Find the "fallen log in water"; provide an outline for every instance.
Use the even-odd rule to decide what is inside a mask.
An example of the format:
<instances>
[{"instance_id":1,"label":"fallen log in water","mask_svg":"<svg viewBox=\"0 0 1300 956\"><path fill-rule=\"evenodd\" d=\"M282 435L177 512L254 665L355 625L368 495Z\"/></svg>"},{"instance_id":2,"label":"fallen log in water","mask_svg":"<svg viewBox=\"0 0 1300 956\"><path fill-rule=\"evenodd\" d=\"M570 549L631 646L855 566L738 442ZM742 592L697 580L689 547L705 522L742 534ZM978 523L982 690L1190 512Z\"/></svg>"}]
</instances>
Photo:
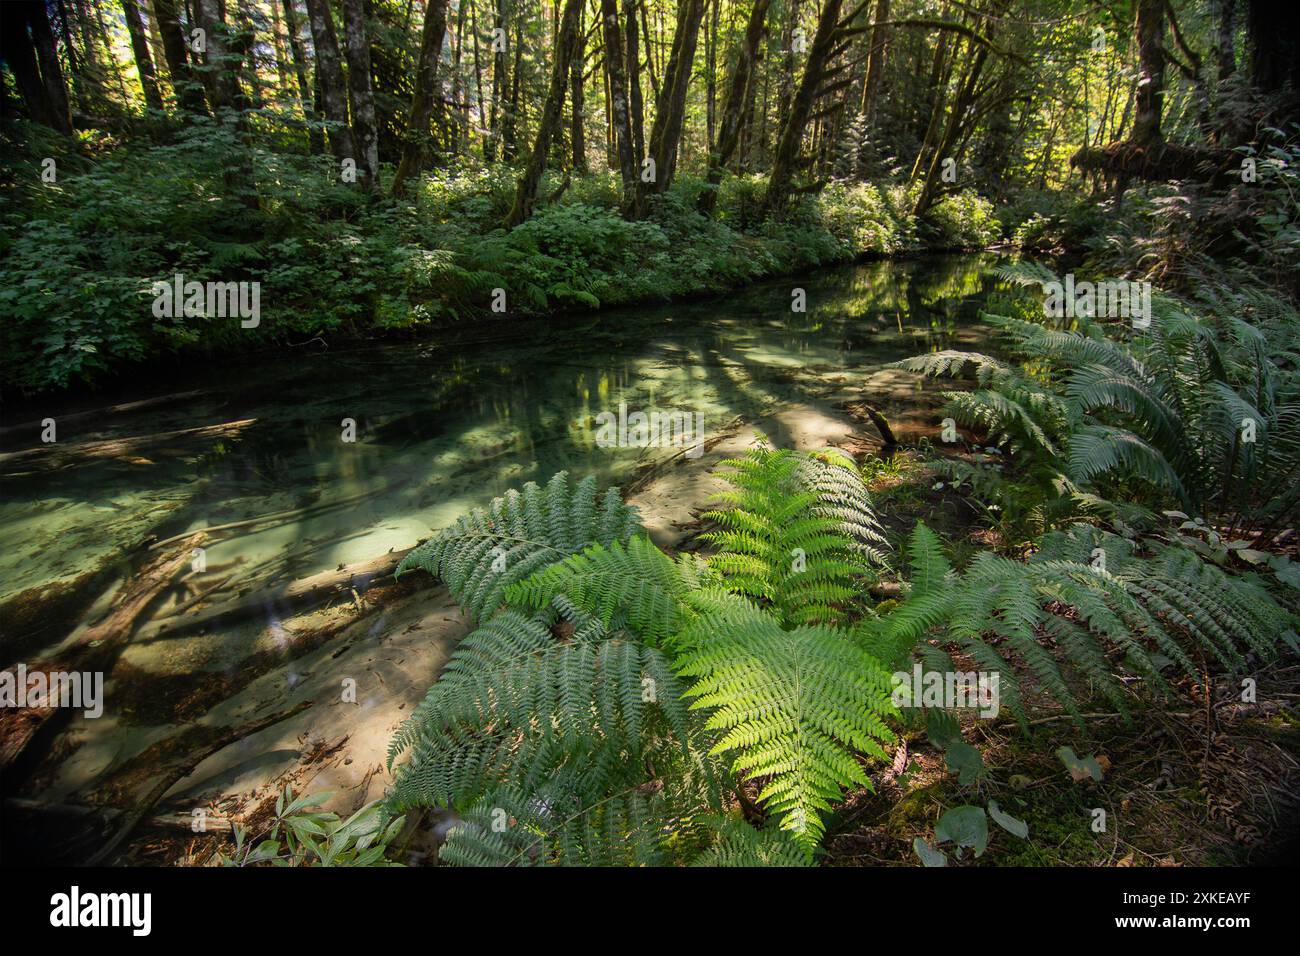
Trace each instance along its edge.
<instances>
[{"instance_id":1,"label":"fallen log in water","mask_svg":"<svg viewBox=\"0 0 1300 956\"><path fill-rule=\"evenodd\" d=\"M107 859L152 811L154 807L176 783L188 776L207 758L228 746L298 714L312 706L313 701L302 701L291 708L235 726L216 729L204 745L177 755L173 760L155 771L156 780L135 808L126 813L113 837L86 862L93 866Z\"/></svg>"},{"instance_id":2,"label":"fallen log in water","mask_svg":"<svg viewBox=\"0 0 1300 956\"><path fill-rule=\"evenodd\" d=\"M393 551L365 561L342 565L337 568L294 581L282 587L262 587L202 610L164 619L144 626L137 635L137 640L144 641L191 632L220 622L227 623L265 612L269 608L282 615L291 609L297 610L335 598L352 596L353 592L362 593L378 579L392 574L403 557L412 549L408 548L400 551Z\"/></svg>"},{"instance_id":3,"label":"fallen log in water","mask_svg":"<svg viewBox=\"0 0 1300 956\"><path fill-rule=\"evenodd\" d=\"M204 390L192 390L130 402L116 404L102 408L64 415L56 416L58 427L63 428L69 425L81 425L110 415L134 412L165 405L171 405L184 400L201 396L208 393ZM44 426L44 420L34 420L13 425L0 427L0 438L24 432L31 432L33 440L37 439Z\"/></svg>"},{"instance_id":4,"label":"fallen log in water","mask_svg":"<svg viewBox=\"0 0 1300 956\"><path fill-rule=\"evenodd\" d=\"M4 800L4 806L7 811L19 814L54 817L106 826L118 824L129 811L115 807L96 807L83 804L61 803L50 804L29 798L11 797ZM186 812L160 812L142 820L140 825L170 831L193 831L193 814ZM223 833L232 830L232 821L223 817L205 816L202 833Z\"/></svg>"},{"instance_id":5,"label":"fallen log in water","mask_svg":"<svg viewBox=\"0 0 1300 956\"><path fill-rule=\"evenodd\" d=\"M258 420L245 419L225 423L144 435L95 441L66 443L54 442L19 451L0 453L0 467L8 478L59 470L97 460L111 459L127 460L141 450L163 446L170 442L195 440L235 435ZM28 466L28 471L10 471L13 466Z\"/></svg>"},{"instance_id":6,"label":"fallen log in water","mask_svg":"<svg viewBox=\"0 0 1300 956\"><path fill-rule=\"evenodd\" d=\"M154 600L161 595L190 560L190 551L205 539L201 533L192 536L175 554L159 554L148 561L140 571L124 582L115 599L111 610L103 621L86 630L76 644L64 650L58 659L37 663L26 668L29 674L37 672L70 674L107 671L133 632L139 617ZM37 705L0 708L0 773L14 763L40 729L52 721L58 713L69 714L71 709L57 707L58 702L46 698Z\"/></svg>"},{"instance_id":7,"label":"fallen log in water","mask_svg":"<svg viewBox=\"0 0 1300 956\"><path fill-rule=\"evenodd\" d=\"M201 529L205 533L210 535L283 520L315 517L322 513L344 507L383 494L391 493L397 485L395 485L359 493L342 498L275 512ZM150 545L150 550L159 550L196 532L188 531L155 542Z\"/></svg>"}]
</instances>

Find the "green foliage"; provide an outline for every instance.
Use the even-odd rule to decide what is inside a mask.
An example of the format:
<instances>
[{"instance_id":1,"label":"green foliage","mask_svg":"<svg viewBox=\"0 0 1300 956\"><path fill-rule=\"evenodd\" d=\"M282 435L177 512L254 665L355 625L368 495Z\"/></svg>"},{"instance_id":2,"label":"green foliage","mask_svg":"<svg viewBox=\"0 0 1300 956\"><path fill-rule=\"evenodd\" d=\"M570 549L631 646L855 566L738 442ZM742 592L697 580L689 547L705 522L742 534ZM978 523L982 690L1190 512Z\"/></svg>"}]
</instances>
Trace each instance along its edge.
<instances>
[{"instance_id":1,"label":"green foliage","mask_svg":"<svg viewBox=\"0 0 1300 956\"><path fill-rule=\"evenodd\" d=\"M945 352L906 360L901 366L932 376L960 374L973 367L979 389L947 393L949 413L962 423L980 430L1067 496L1093 491L1110 498L1122 488L1143 503L1158 504L1168 499L1246 535L1257 530L1269 537L1300 515L1300 488L1287 479L1300 464L1300 395L1294 375L1285 370L1287 359L1263 335L1231 317L1213 323L1194 316L1182 302L1154 295L1149 328L1139 333L1080 316L1073 331L1013 316L985 316L1004 333L1019 368L982 356ZM1003 269L1003 278L1034 285L1050 278L1040 267Z\"/></svg>"},{"instance_id":2,"label":"green foliage","mask_svg":"<svg viewBox=\"0 0 1300 956\"><path fill-rule=\"evenodd\" d=\"M691 707L709 710L707 727L724 733L712 750L716 754L733 753L732 770L747 778L765 781L758 798L809 851L825 831L821 816L848 786L873 788L854 751L885 758L884 744L894 739L884 720L894 711L889 699L890 677L873 658L855 646L844 631L819 625L785 630L779 622L745 597L718 591L702 591L689 597L697 616L674 640L679 674L695 680L685 693L694 701Z\"/></svg>"},{"instance_id":3,"label":"green foliage","mask_svg":"<svg viewBox=\"0 0 1300 956\"><path fill-rule=\"evenodd\" d=\"M788 222L762 221L757 203L767 182L761 177L724 177L717 220L701 216L694 205L704 181L683 172L643 222L629 222L620 215L617 177L606 171L576 177L556 202L544 203L526 223L508 233L499 226L514 193L514 170L471 162L424 176L410 203L374 203L338 179L330 158L293 153L272 135L241 138L234 127L197 116L159 142L132 141L89 161L29 123L6 127L4 144L17 184L0 193L0 305L11 320L0 325L0 369L7 387L32 393L103 381L131 365L175 353L232 353L315 337L345 337L490 317L494 289L507 289L509 314L541 313L556 308L586 308L715 292L760 278L851 259L865 252L913 251L921 247L903 186L834 183L821 195L804 197ZM257 328L242 328L236 319L201 316L154 317L152 284L178 275L190 280L259 282L262 320ZM942 246L983 245L980 207L963 200ZM50 155L58 159L58 183L40 182L40 161ZM557 176L549 174L542 193L558 191Z\"/></svg>"},{"instance_id":4,"label":"green foliage","mask_svg":"<svg viewBox=\"0 0 1300 956\"><path fill-rule=\"evenodd\" d=\"M382 800L374 801L360 809L345 821L333 813L320 811L319 807L333 794L327 793L311 794L295 798L291 787L287 786L277 799L275 817L264 839L252 841L244 827L236 824L234 828L235 847L231 854L219 853L217 858L223 866L247 866L261 864L283 867L304 866L401 866L386 859L387 849L404 827L405 817L391 815Z\"/></svg>"},{"instance_id":5,"label":"green foliage","mask_svg":"<svg viewBox=\"0 0 1300 956\"><path fill-rule=\"evenodd\" d=\"M449 837L445 859L462 863L687 862L703 851L725 860L760 858L806 862L824 829L822 815L849 785L870 786L857 753L880 757L889 739L889 676L842 631L825 626L784 627L781 618L726 588L728 575L691 555L672 560L652 545L611 491L599 516L593 486L585 481L571 492L562 474L543 490L530 486L458 521L402 563L442 576L457 599L484 622L456 648L441 677L391 742L389 764L405 753L390 799L394 810L426 805L454 807L465 815ZM735 466L744 478L736 504L767 508L783 488L783 515L808 548L814 584L778 587L794 623L818 616L794 605L795 596L820 601L827 583L882 541L866 493L847 459L830 454L797 455L761 448ZM732 757L731 771L762 783L761 800L793 842L766 836L756 842L703 824L722 809L723 754ZM493 567L490 550L509 540L518 560Z\"/></svg>"},{"instance_id":6,"label":"green foliage","mask_svg":"<svg viewBox=\"0 0 1300 956\"><path fill-rule=\"evenodd\" d=\"M1001 238L1002 230L991 203L970 189L941 198L929 211L927 217L930 225L938 231L939 237L934 244L957 249L979 249L987 247Z\"/></svg>"},{"instance_id":7,"label":"green foliage","mask_svg":"<svg viewBox=\"0 0 1300 956\"><path fill-rule=\"evenodd\" d=\"M884 539L866 489L850 460L830 451L818 457L760 446L742 457L723 461L723 476L733 489L717 496L729 508L707 512L704 517L717 522L721 529L700 536L718 546L719 553L709 559L711 567L722 575L731 590L771 604L782 621L790 624L827 622L843 615L837 606L855 597L855 578L869 573L867 560L882 564Z\"/></svg>"},{"instance_id":8,"label":"green foliage","mask_svg":"<svg viewBox=\"0 0 1300 956\"><path fill-rule=\"evenodd\" d=\"M691 864L695 866L734 868L747 867L803 867L808 865L808 858L804 850L789 832L778 828L758 829L731 818L725 818L712 824L719 835L718 841L709 849L695 858Z\"/></svg>"},{"instance_id":9,"label":"green foliage","mask_svg":"<svg viewBox=\"0 0 1300 956\"><path fill-rule=\"evenodd\" d=\"M407 555L396 570L398 575L416 567L444 580L453 596L473 615L482 619L497 609L507 586L562 558L575 553L592 541L605 544L628 540L640 527L634 508L625 505L614 487L598 497L592 476L571 487L566 472L557 473L543 489L531 482L492 501L487 509L475 509Z\"/></svg>"},{"instance_id":10,"label":"green foliage","mask_svg":"<svg viewBox=\"0 0 1300 956\"><path fill-rule=\"evenodd\" d=\"M985 671L999 673L1002 702L1023 721L1021 675L1031 677L1038 692L1048 695L1077 715L1077 688L1084 685L1105 696L1120 712L1126 712L1125 690L1111 658L1122 651L1124 669L1161 693L1169 688L1161 669L1174 663L1194 680L1200 672L1195 656L1205 654L1230 671L1243 671L1247 650L1264 660L1276 659L1281 645L1294 646L1297 619L1251 578L1229 575L1181 547L1158 547L1149 558L1137 554L1131 541L1085 525L1045 536L1040 549L1027 564L980 552L964 573L952 573L936 535L919 523L910 538L911 588L904 600L886 614L858 625L863 646L886 665L898 665L928 636L956 646ZM1060 663L1043 648L1046 636L1062 651Z\"/></svg>"}]
</instances>

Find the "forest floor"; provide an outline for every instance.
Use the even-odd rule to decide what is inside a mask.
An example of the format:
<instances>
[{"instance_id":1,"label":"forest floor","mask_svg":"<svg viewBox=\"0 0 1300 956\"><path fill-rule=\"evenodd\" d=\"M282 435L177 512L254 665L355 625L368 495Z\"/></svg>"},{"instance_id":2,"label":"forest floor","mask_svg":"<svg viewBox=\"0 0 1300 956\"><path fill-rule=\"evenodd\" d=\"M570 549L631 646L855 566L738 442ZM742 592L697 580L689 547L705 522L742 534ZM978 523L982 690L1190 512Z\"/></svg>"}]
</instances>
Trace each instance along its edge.
<instances>
[{"instance_id":1,"label":"forest floor","mask_svg":"<svg viewBox=\"0 0 1300 956\"><path fill-rule=\"evenodd\" d=\"M1293 704L1300 696L1300 666L1293 663L1259 680L1256 703L1241 703L1239 687L1214 679L1208 713L1203 686L1181 688L1177 699L1134 713L1132 724L1108 713L1087 713L1081 730L1068 717L1035 719L1025 735L1012 720L968 722L964 738L982 752L987 775L972 787L961 787L945 766L943 754L927 744L908 741L908 774L881 780L876 793L859 792L848 798L828 832L826 862L832 865L917 865L912 841L918 837L933 843L934 824L942 813L956 805L996 800L1003 811L1028 823L1029 837L1023 840L992 826L989 846L981 858L949 859L948 865L1073 866L1198 866L1271 864L1292 859L1298 836L1295 821L1300 809L1300 730ZM1096 756L1103 779L1076 781L1055 751L1065 745L1081 756Z\"/></svg>"}]
</instances>

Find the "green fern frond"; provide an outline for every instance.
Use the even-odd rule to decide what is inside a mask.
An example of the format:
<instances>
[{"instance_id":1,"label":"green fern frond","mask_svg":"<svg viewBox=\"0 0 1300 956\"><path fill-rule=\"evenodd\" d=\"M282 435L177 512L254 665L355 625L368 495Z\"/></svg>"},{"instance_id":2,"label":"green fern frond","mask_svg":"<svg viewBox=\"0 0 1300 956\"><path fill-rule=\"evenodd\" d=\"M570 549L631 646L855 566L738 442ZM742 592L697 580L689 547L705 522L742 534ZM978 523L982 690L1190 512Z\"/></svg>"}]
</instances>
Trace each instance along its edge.
<instances>
[{"instance_id":1,"label":"green fern frond","mask_svg":"<svg viewBox=\"0 0 1300 956\"><path fill-rule=\"evenodd\" d=\"M406 555L396 571L398 576L415 567L443 580L453 596L468 613L481 620L501 606L506 587L549 565L577 552L590 543L625 542L642 528L635 508L624 503L614 487L599 496L592 476L571 487L566 472L559 472L542 488L531 482L492 501L486 509L477 508Z\"/></svg>"},{"instance_id":2,"label":"green fern frond","mask_svg":"<svg viewBox=\"0 0 1300 956\"><path fill-rule=\"evenodd\" d=\"M460 866L660 866L671 861L666 842L671 834L665 827L665 803L659 793L633 790L607 797L589 805L553 786L526 795L504 787L476 802L450 830L439 855L441 861Z\"/></svg>"},{"instance_id":3,"label":"green fern frond","mask_svg":"<svg viewBox=\"0 0 1300 956\"><path fill-rule=\"evenodd\" d=\"M712 750L717 754L733 754L733 771L764 783L758 798L803 845L811 850L825 829L822 816L849 786L872 787L854 752L885 758L884 744L894 739L884 720L895 712L890 697L890 677L877 662L847 639L846 633L822 625L785 631L775 619L746 598L717 591L704 591L690 596L698 616L675 640L678 674L694 681L685 694L694 700L691 708L709 711L707 726L724 734Z\"/></svg>"},{"instance_id":4,"label":"green fern frond","mask_svg":"<svg viewBox=\"0 0 1300 956\"><path fill-rule=\"evenodd\" d=\"M766 867L807 867L810 862L807 850L788 831L777 828L757 829L741 821L729 818L702 821L718 833L716 842L691 862L692 866L733 868Z\"/></svg>"},{"instance_id":5,"label":"green fern frond","mask_svg":"<svg viewBox=\"0 0 1300 956\"><path fill-rule=\"evenodd\" d=\"M659 644L679 629L682 623L679 602L685 591L699 586L701 575L708 571L699 567L700 560L689 554L676 563L652 544L646 536L636 536L625 546L616 541L607 546L596 543L580 554L571 556L506 589L505 597L513 604L537 610L548 607L557 596L563 595L578 608L600 620L606 627L625 626L653 644Z\"/></svg>"},{"instance_id":6,"label":"green fern frond","mask_svg":"<svg viewBox=\"0 0 1300 956\"><path fill-rule=\"evenodd\" d=\"M718 495L716 500L731 507L706 512L705 517L716 522L720 528L700 536L716 545L719 553L709 558L709 566L723 577L728 589L771 604L786 623L822 623L842 616L838 606L856 596L855 580L870 573L869 562L883 563L885 539L864 483L846 458L838 453L803 454L759 445L741 457L722 461L720 474L733 488Z\"/></svg>"}]
</instances>

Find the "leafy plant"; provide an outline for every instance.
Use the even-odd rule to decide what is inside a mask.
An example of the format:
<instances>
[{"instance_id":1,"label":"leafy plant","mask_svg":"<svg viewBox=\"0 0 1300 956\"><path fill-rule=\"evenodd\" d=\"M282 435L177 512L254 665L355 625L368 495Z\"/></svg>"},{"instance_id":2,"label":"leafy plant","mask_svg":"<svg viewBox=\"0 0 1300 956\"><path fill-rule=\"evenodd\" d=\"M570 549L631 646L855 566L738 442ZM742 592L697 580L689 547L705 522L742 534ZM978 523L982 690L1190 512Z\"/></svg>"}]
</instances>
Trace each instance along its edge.
<instances>
[{"instance_id":1,"label":"leafy plant","mask_svg":"<svg viewBox=\"0 0 1300 956\"><path fill-rule=\"evenodd\" d=\"M730 508L706 512L704 517L716 521L722 528L700 536L718 546L718 553L710 558L710 566L722 575L730 590L771 604L784 623L825 623L844 615L836 606L855 597L857 578L871 573L866 562L882 563L885 541L865 487L851 461L835 451L812 457L760 445L741 457L722 461L723 477L733 488L717 497Z\"/></svg>"},{"instance_id":2,"label":"leafy plant","mask_svg":"<svg viewBox=\"0 0 1300 956\"><path fill-rule=\"evenodd\" d=\"M865 648L888 666L901 664L929 636L957 646L985 671L999 674L1001 699L1012 713L1025 720L1018 671L1027 671L1040 689L1076 715L1079 711L1069 675L1102 693L1120 712L1127 712L1124 691L1110 653L1122 650L1124 667L1147 681L1159 693L1169 687L1160 670L1168 660L1196 680L1201 671L1192 655L1203 653L1231 671L1244 669L1247 649L1266 660L1276 658L1281 645L1296 648L1296 617L1252 580L1228 574L1179 547L1164 547L1149 557L1138 556L1131 541L1085 525L1045 536L1028 564L980 552L962 574L952 571L937 536L920 522L910 536L911 588L896 608L857 627ZM921 649L942 671L955 669L946 652L934 647ZM1044 648L1042 638L1050 638L1062 652L1060 663Z\"/></svg>"},{"instance_id":3,"label":"leafy plant","mask_svg":"<svg viewBox=\"0 0 1300 956\"><path fill-rule=\"evenodd\" d=\"M824 829L822 816L846 786L870 786L856 754L883 756L891 710L888 674L853 642L850 631L822 625L789 626L728 582L729 554L672 560L635 532L633 513L618 510L616 491L605 494L604 518L572 521L573 499L594 502L593 488L584 481L571 496L562 480L498 500L435 538L410 564L448 575L451 592L486 620L455 651L443 675L391 743L390 763L409 750L390 797L395 809L421 805L454 806L465 814L447 842L446 860L465 863L687 862L710 845L729 859L755 848L707 825L723 808L724 755L732 756L731 771L763 783L759 798L807 860ZM814 559L859 553L876 539L849 537L855 527L876 534L865 493L851 487L844 463L761 450L742 467L750 489L784 489L800 506L781 513L799 527ZM506 531L523 560L503 565L486 559ZM584 534L591 541L584 551L568 554ZM507 567L531 569L501 581ZM770 848L781 860L790 858L779 842Z\"/></svg>"},{"instance_id":4,"label":"leafy plant","mask_svg":"<svg viewBox=\"0 0 1300 956\"><path fill-rule=\"evenodd\" d=\"M326 792L295 797L289 785L277 798L275 817L265 837L256 841L250 840L247 830L236 823L234 829L235 846L232 854L219 853L218 858L224 866L247 866L261 864L284 867L305 866L401 866L386 859L387 848L402 830L406 818L390 815L383 800L372 801L344 821L335 813L320 811L320 807L333 794Z\"/></svg>"},{"instance_id":5,"label":"leafy plant","mask_svg":"<svg viewBox=\"0 0 1300 956\"><path fill-rule=\"evenodd\" d=\"M1290 376L1279 375L1265 338L1243 323L1224 320L1236 343L1226 346L1222 335L1174 300L1155 295L1149 328L1139 335L1124 333L1087 317L1078 317L1074 331L1016 317L986 315L1007 337L1019 368L981 354L945 352L905 360L899 365L929 376L975 373L977 390L947 393L950 413L961 423L987 431L991 442L1024 459L1023 467L1039 473L1039 483L1055 484L1059 495L1094 504L1124 487L1155 503L1171 498L1187 513L1195 512L1238 537L1256 536L1260 549L1300 514L1300 485L1290 479L1300 466L1300 397ZM1027 284L1051 280L1042 268L1008 267L1000 275Z\"/></svg>"}]
</instances>

